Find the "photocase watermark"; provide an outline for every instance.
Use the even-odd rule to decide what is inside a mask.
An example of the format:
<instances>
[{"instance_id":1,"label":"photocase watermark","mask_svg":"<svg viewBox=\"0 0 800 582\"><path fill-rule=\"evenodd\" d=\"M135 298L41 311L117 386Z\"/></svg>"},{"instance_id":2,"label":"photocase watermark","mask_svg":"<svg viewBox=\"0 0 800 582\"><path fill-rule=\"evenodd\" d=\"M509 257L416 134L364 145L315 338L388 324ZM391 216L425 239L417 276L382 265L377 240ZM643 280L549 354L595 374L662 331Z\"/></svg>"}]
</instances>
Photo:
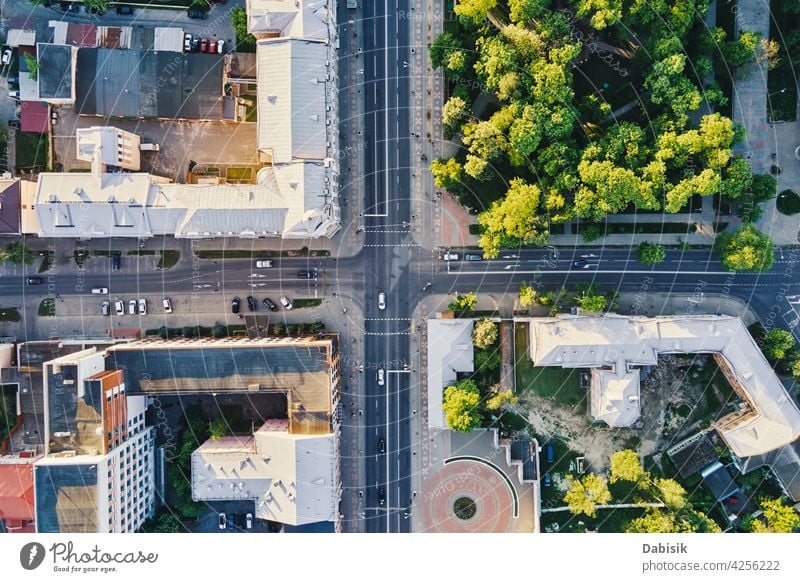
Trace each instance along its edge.
<instances>
[{"instance_id":1,"label":"photocase watermark","mask_svg":"<svg viewBox=\"0 0 800 582\"><path fill-rule=\"evenodd\" d=\"M46 557L46 552L44 546L37 542L31 542L24 545L20 551L20 565L26 570L34 570L40 566Z\"/></svg>"},{"instance_id":2,"label":"photocase watermark","mask_svg":"<svg viewBox=\"0 0 800 582\"><path fill-rule=\"evenodd\" d=\"M112 573L118 570L117 565L148 564L155 564L159 558L159 553L140 551L118 552L106 551L97 545L85 550L77 548L72 541L54 543L47 550L41 543L33 542L25 544L20 551L20 564L23 569L31 571L41 567L48 555L54 572L87 573Z\"/></svg>"}]
</instances>

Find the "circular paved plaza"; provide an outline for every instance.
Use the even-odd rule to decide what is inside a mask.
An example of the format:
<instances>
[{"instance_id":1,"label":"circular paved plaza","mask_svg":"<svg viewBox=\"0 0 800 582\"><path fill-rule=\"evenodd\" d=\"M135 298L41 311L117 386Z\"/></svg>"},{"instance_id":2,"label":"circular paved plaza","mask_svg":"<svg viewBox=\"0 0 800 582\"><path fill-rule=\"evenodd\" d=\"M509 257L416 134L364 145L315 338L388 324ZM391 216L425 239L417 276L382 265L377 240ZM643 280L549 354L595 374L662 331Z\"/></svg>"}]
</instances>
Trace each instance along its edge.
<instances>
[{"instance_id":1,"label":"circular paved plaza","mask_svg":"<svg viewBox=\"0 0 800 582\"><path fill-rule=\"evenodd\" d=\"M482 463L470 460L459 460L442 466L428 478L419 508L422 531L428 532L465 533L483 532L488 533L504 533L514 531L513 500L508 484L495 469Z\"/></svg>"}]
</instances>

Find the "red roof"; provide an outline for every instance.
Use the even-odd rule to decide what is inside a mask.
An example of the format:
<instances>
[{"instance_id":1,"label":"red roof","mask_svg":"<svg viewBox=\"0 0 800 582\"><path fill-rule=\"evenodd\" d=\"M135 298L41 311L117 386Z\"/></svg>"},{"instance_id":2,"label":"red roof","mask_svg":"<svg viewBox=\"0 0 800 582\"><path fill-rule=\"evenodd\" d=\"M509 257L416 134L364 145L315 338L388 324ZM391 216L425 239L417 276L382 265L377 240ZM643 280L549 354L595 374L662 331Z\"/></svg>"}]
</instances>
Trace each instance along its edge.
<instances>
[{"instance_id":1,"label":"red roof","mask_svg":"<svg viewBox=\"0 0 800 582\"><path fill-rule=\"evenodd\" d=\"M95 25L68 23L66 42L74 46L81 47L96 47L96 29Z\"/></svg>"},{"instance_id":2,"label":"red roof","mask_svg":"<svg viewBox=\"0 0 800 582\"><path fill-rule=\"evenodd\" d=\"M34 520L34 503L33 464L28 463L20 464L0 464L0 518L8 522Z\"/></svg>"},{"instance_id":3,"label":"red roof","mask_svg":"<svg viewBox=\"0 0 800 582\"><path fill-rule=\"evenodd\" d=\"M47 103L42 102L24 101L21 103L20 128L22 132L46 133L48 131L49 117L49 113Z\"/></svg>"}]
</instances>

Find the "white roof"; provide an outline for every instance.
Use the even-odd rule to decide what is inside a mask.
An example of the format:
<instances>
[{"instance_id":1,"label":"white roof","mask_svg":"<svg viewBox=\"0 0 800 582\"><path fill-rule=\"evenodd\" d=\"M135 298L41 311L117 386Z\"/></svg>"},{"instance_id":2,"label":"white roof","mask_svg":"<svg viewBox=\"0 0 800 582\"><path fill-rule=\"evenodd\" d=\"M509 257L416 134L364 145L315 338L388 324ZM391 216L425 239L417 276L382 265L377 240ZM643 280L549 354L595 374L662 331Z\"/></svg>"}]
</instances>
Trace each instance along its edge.
<instances>
[{"instance_id":1,"label":"white roof","mask_svg":"<svg viewBox=\"0 0 800 582\"><path fill-rule=\"evenodd\" d=\"M728 367L738 384L734 386L751 409L735 418L727 417L717 423L717 430L734 453L742 458L766 453L792 442L800 436L800 412L740 318L721 316L625 317L611 314L603 317L566 316L530 320L531 358L536 366L559 366L567 368L613 366L615 370L622 370L631 365L656 365L659 353L700 353L715 354L720 364Z\"/></svg>"},{"instance_id":2,"label":"white roof","mask_svg":"<svg viewBox=\"0 0 800 582\"><path fill-rule=\"evenodd\" d=\"M155 27L154 34L153 51L162 51L183 53L184 31L182 28L172 27Z\"/></svg>"},{"instance_id":3,"label":"white roof","mask_svg":"<svg viewBox=\"0 0 800 582\"><path fill-rule=\"evenodd\" d=\"M283 37L303 38L321 40L327 40L329 36L328 28L329 16L328 0L248 0L247 4L248 26L248 32L255 34L273 33Z\"/></svg>"},{"instance_id":4,"label":"white roof","mask_svg":"<svg viewBox=\"0 0 800 582\"><path fill-rule=\"evenodd\" d=\"M13 47L26 46L34 46L36 43L36 30L12 29L8 30L6 45Z\"/></svg>"},{"instance_id":5,"label":"white roof","mask_svg":"<svg viewBox=\"0 0 800 582\"><path fill-rule=\"evenodd\" d=\"M474 319L428 319L428 326L428 423L431 428L447 428L442 409L443 389L456 381L457 372L474 372L474 349L472 338Z\"/></svg>"},{"instance_id":6,"label":"white roof","mask_svg":"<svg viewBox=\"0 0 800 582\"><path fill-rule=\"evenodd\" d=\"M112 126L94 126L87 128L77 128L76 133L76 139L77 159L85 161L94 162L95 152L99 146L100 161L102 164L123 167L138 171L140 164L139 136ZM124 151L126 162L119 162L118 153Z\"/></svg>"},{"instance_id":7,"label":"white roof","mask_svg":"<svg viewBox=\"0 0 800 582\"><path fill-rule=\"evenodd\" d=\"M258 101L258 149L264 151L272 151L272 163L285 163L297 159L312 159L321 160L326 157L327 123L326 79L330 70L326 65L327 47L320 43L300 40L259 41L257 49Z\"/></svg>"},{"instance_id":8,"label":"white roof","mask_svg":"<svg viewBox=\"0 0 800 582\"><path fill-rule=\"evenodd\" d=\"M194 185L158 183L153 176L143 173L103 173L98 177L89 173L43 173L39 175L35 208L42 237L148 237L156 235L174 235L181 238L206 238L212 236L278 236L307 238L324 234L335 220L333 205L325 202L326 172L322 163L296 163L266 167L259 172L257 184Z\"/></svg>"},{"instance_id":9,"label":"white roof","mask_svg":"<svg viewBox=\"0 0 800 582\"><path fill-rule=\"evenodd\" d=\"M286 431L288 420L268 420L252 437L224 437L215 442L208 440L192 454L192 490L194 500L221 500L254 499L256 517L293 525L335 520L336 506L335 457L334 435L292 435Z\"/></svg>"},{"instance_id":10,"label":"white roof","mask_svg":"<svg viewBox=\"0 0 800 582\"><path fill-rule=\"evenodd\" d=\"M611 427L629 427L640 417L640 401L639 397L640 377L638 370L627 372L618 370L614 371L594 368L591 375L590 414L596 421L603 421Z\"/></svg>"}]
</instances>

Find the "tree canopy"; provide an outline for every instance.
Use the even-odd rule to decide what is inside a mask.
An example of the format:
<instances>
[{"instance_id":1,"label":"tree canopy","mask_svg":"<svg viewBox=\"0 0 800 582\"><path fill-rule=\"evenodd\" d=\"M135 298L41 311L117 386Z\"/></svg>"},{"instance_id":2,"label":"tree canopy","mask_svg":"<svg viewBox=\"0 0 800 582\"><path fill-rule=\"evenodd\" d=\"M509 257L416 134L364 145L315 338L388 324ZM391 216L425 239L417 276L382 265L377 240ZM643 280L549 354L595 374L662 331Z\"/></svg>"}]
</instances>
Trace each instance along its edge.
<instances>
[{"instance_id":1,"label":"tree canopy","mask_svg":"<svg viewBox=\"0 0 800 582\"><path fill-rule=\"evenodd\" d=\"M480 407L480 392L474 381L470 379L465 379L450 386L445 389L442 407L447 425L453 430L463 432L468 432L480 426L482 415Z\"/></svg>"},{"instance_id":2,"label":"tree canopy","mask_svg":"<svg viewBox=\"0 0 800 582\"><path fill-rule=\"evenodd\" d=\"M565 495L564 500L568 505L573 514L584 514L590 517L595 516L597 511L597 505L607 504L611 500L612 496L608 489L606 480L602 477L592 473L590 473L579 479L571 478L570 488Z\"/></svg>"},{"instance_id":3,"label":"tree canopy","mask_svg":"<svg viewBox=\"0 0 800 582\"><path fill-rule=\"evenodd\" d=\"M656 264L664 261L666 256L666 248L662 245L645 241L638 246L637 251L637 257L639 261L644 264Z\"/></svg>"},{"instance_id":4,"label":"tree canopy","mask_svg":"<svg viewBox=\"0 0 800 582\"><path fill-rule=\"evenodd\" d=\"M725 232L717 236L714 247L721 255L721 261L724 267L730 271L768 271L774 263L774 252L771 241L767 235L762 233L751 223L746 223L739 230L732 232Z\"/></svg>"},{"instance_id":5,"label":"tree canopy","mask_svg":"<svg viewBox=\"0 0 800 582\"><path fill-rule=\"evenodd\" d=\"M482 349L488 348L497 342L498 336L498 329L496 324L491 319L485 318L480 318L474 325L472 335L473 342L476 347Z\"/></svg>"}]
</instances>

